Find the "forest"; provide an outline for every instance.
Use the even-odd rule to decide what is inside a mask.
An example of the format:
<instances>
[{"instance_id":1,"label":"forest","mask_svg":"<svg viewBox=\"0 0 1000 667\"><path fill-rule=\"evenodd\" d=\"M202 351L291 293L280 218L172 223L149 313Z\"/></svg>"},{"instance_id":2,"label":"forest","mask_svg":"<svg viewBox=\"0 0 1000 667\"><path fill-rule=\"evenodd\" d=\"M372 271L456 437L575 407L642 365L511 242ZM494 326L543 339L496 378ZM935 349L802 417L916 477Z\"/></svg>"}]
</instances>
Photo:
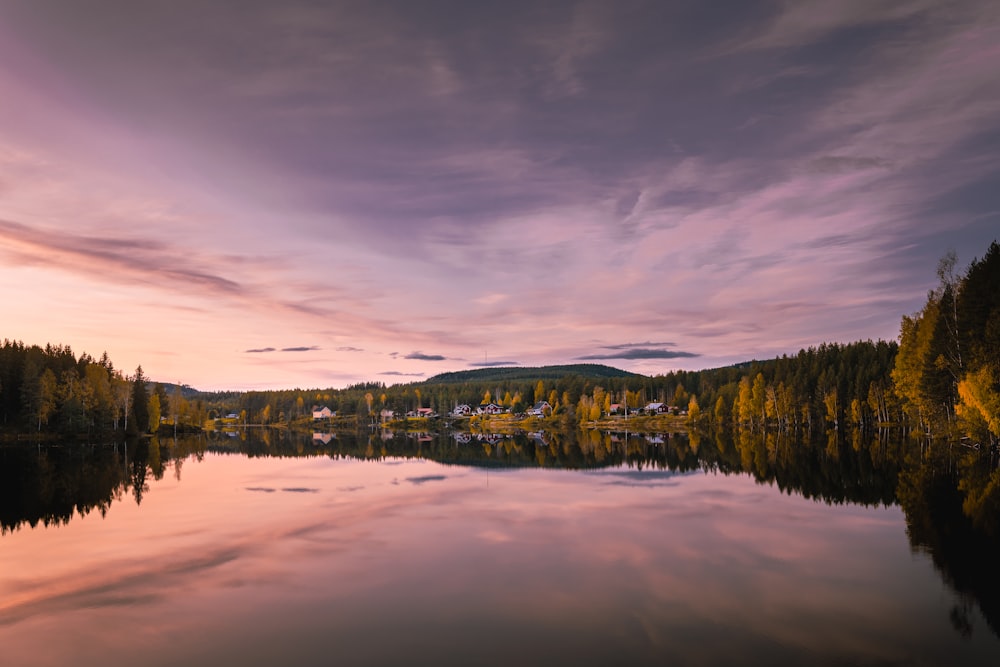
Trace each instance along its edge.
<instances>
[{"instance_id":1,"label":"forest","mask_svg":"<svg viewBox=\"0 0 1000 667\"><path fill-rule=\"evenodd\" d=\"M239 423L261 425L310 425L313 407L326 406L350 423L366 422L385 409L401 414L423 407L443 415L461 403L473 406L494 402L518 414L541 400L549 403L553 425L586 424L606 415L615 403L638 410L650 402L661 402L686 412L690 423L760 430L815 430L898 427L922 437L960 439L995 445L1000 437L1000 246L994 241L983 258L973 260L965 273L958 273L953 252L942 258L937 271L939 282L919 312L902 317L899 341L862 341L844 344L825 343L773 359L751 361L723 368L643 376L600 365L489 369L441 374L425 381L404 384L360 383L344 388L235 392L200 392L148 382L139 367L130 377L115 369L105 353L98 361L86 354L76 357L68 346L40 346L5 340L0 350L0 428L10 432L90 433L103 430L155 431L167 424L175 430L192 430L225 415L237 415Z\"/></svg>"},{"instance_id":2,"label":"forest","mask_svg":"<svg viewBox=\"0 0 1000 667\"><path fill-rule=\"evenodd\" d=\"M69 346L47 344L44 348L6 339L0 347L0 433L55 433L63 435L88 435L119 431L133 435L156 431L159 427L162 415L173 414L177 426L186 423L201 425L205 416L201 401L190 402L182 400L178 387L174 396L168 397L162 385L148 383L140 365L131 376L117 370L105 352L98 360L85 353L77 357Z\"/></svg>"}]
</instances>

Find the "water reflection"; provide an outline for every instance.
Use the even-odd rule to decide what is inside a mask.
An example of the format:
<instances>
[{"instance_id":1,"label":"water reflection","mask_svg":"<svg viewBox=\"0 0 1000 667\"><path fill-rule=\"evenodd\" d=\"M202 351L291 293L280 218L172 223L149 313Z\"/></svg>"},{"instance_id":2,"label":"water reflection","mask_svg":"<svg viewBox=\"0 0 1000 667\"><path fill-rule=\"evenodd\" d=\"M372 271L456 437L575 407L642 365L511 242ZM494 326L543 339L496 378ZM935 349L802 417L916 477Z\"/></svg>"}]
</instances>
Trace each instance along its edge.
<instances>
[{"instance_id":1,"label":"water reflection","mask_svg":"<svg viewBox=\"0 0 1000 667\"><path fill-rule=\"evenodd\" d=\"M588 482L562 498L568 509L559 509L534 486L523 486L524 503L514 511L482 513L465 528L492 549L453 544L455 536L439 536L470 558L482 558L482 573L496 567L539 568L544 558L546 574L572 589L595 575L572 555L545 541L561 535L568 548L589 550L588 558L607 563L622 599L606 606L634 609L637 637L655 637L657 622L676 627L680 620L664 612L674 594L650 602L639 585L617 576L632 571L684 596L685 604L702 595L706 608L692 613L721 632L735 632L712 614L726 616L727 594L749 603L754 596L793 595L788 583L808 574L809 560L833 568L835 560L857 557L830 544L818 513L798 508L791 514L798 536L785 525L758 523L769 515L754 514L755 526L725 525L724 534L747 553L711 553L719 544L699 533L720 511L738 514L747 503L771 503L767 496L691 482L703 478L749 475L759 485L836 507L902 508L910 549L927 555L955 596L946 619L960 636L977 636L976 618L980 611L992 632L1000 637L1000 550L997 537L1000 477L995 461L959 447L925 447L880 433L825 434L807 442L785 433L756 432L642 435L583 431L501 434L357 433L319 434L252 430L119 445L0 446L0 523L5 534L43 526L66 525L75 516L106 515L114 504L146 505L170 487L157 483L170 478L180 483L186 465L210 456L235 464L260 459L318 459L336 462L377 461L384 489L401 486L420 494L421 516L461 523L453 507L465 508L473 497L469 488L454 489L470 473L485 475L513 470L573 470L587 473ZM371 467L333 482L313 475L240 478L238 489L247 499L240 504L264 515L290 503L311 498L351 510L352 518L337 518L335 534L326 520L308 517L281 530L246 527L249 532L264 531L270 540L304 540L325 557L349 548L364 548L368 561L390 569L402 567L388 542L421 543L404 537L410 523L392 523L393 536L375 537L370 523L413 512L385 491L374 493ZM175 579L252 558L258 537L236 537L200 554L173 547L178 556L155 563L157 571ZM107 580L100 578L49 598L45 605L131 605L165 599L169 593L151 582L112 593ZM581 627L600 627L600 620L575 607L579 600L551 582L531 580L547 597L531 614L553 615L582 614ZM434 553L426 558L444 560L438 581L448 589L421 589L421 595L436 596L462 608L461 578L478 576L452 564L447 553ZM684 544L649 544L617 524L648 523L647 514L684 532ZM671 494L671 507L647 505L641 496L629 495L626 506L607 505L613 516L594 512L595 494L644 490ZM583 535L565 530L582 516L600 540L587 544ZM685 570L685 577L656 571L655 562ZM490 587L495 604L521 605ZM735 572L753 572L758 581L750 588ZM397 572L386 577L402 586L415 586ZM786 617L786 631L807 632ZM227 583L238 589L249 584L243 576ZM701 592L687 590L696 571ZM708 585L702 577L724 579L725 586ZM851 513L851 521L865 523L870 515ZM484 582L468 580L468 589L483 590ZM613 594L601 586L592 593L597 598ZM809 556L790 562L788 552ZM750 623L741 610L734 622ZM368 590L367 594L383 600L385 593ZM381 554L394 554L392 561L380 562ZM418 465L431 460L447 468ZM469 620L454 618L457 628Z\"/></svg>"}]
</instances>

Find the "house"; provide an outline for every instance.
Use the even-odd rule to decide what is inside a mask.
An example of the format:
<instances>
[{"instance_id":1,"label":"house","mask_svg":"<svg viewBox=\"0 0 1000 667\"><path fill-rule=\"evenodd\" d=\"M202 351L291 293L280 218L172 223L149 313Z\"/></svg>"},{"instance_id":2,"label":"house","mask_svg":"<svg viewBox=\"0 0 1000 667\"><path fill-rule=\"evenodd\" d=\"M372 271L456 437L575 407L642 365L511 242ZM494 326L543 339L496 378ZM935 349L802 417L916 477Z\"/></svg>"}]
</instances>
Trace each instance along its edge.
<instances>
[{"instance_id":1,"label":"house","mask_svg":"<svg viewBox=\"0 0 1000 667\"><path fill-rule=\"evenodd\" d=\"M463 416L468 416L472 413L472 409L469 405L465 404L461 404L456 406L453 410L451 414L456 417Z\"/></svg>"},{"instance_id":2,"label":"house","mask_svg":"<svg viewBox=\"0 0 1000 667\"><path fill-rule=\"evenodd\" d=\"M325 406L321 407L317 407L313 406L312 415L313 420L322 420L329 419L337 414Z\"/></svg>"},{"instance_id":3,"label":"house","mask_svg":"<svg viewBox=\"0 0 1000 667\"><path fill-rule=\"evenodd\" d=\"M379 414L380 419L384 422L389 421L395 419L395 412L391 409L382 409Z\"/></svg>"},{"instance_id":4,"label":"house","mask_svg":"<svg viewBox=\"0 0 1000 667\"><path fill-rule=\"evenodd\" d=\"M416 412L416 416L420 417L424 417L428 418L437 416L433 409L429 407L419 407Z\"/></svg>"},{"instance_id":5,"label":"house","mask_svg":"<svg viewBox=\"0 0 1000 667\"><path fill-rule=\"evenodd\" d=\"M645 413L655 414L659 414L669 412L669 408L665 403L659 402L654 402L646 405L644 409Z\"/></svg>"},{"instance_id":6,"label":"house","mask_svg":"<svg viewBox=\"0 0 1000 667\"><path fill-rule=\"evenodd\" d=\"M505 409L501 406L494 403L487 403L479 406L477 410L477 414L484 414L493 415L505 413Z\"/></svg>"},{"instance_id":7,"label":"house","mask_svg":"<svg viewBox=\"0 0 1000 667\"><path fill-rule=\"evenodd\" d=\"M551 413L551 405L546 401L541 401L535 403L531 408L526 411L529 416L543 416L546 414Z\"/></svg>"}]
</instances>

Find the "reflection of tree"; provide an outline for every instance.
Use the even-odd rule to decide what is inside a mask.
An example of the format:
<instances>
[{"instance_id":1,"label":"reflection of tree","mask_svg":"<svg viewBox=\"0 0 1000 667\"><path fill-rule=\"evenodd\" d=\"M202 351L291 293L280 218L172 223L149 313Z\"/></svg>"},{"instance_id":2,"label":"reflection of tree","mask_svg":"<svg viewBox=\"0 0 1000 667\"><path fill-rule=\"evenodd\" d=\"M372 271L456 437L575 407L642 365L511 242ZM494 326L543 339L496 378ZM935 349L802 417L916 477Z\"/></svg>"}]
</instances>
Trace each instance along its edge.
<instances>
[{"instance_id":1,"label":"reflection of tree","mask_svg":"<svg viewBox=\"0 0 1000 667\"><path fill-rule=\"evenodd\" d=\"M32 526L68 523L74 514L86 515L95 509L104 516L124 482L122 452L107 446L75 445L71 447L46 446L40 447L0 447L0 529L4 532L17 529L26 524Z\"/></svg>"},{"instance_id":2,"label":"reflection of tree","mask_svg":"<svg viewBox=\"0 0 1000 667\"><path fill-rule=\"evenodd\" d=\"M1000 544L996 533L1000 501L997 489L1000 470L984 464L979 453L962 448L936 445L922 455L919 450L911 451L899 482L899 501L905 513L908 537L913 550L927 552L947 584L959 594L962 602L952 610L951 621L958 632L968 635L972 630L969 611L970 600L977 603L987 623L995 634L1000 635Z\"/></svg>"},{"instance_id":3,"label":"reflection of tree","mask_svg":"<svg viewBox=\"0 0 1000 667\"><path fill-rule=\"evenodd\" d=\"M129 451L128 472L130 486L137 505L141 505L143 495L148 489L146 482L146 478L149 460L149 452L150 446L148 442L137 442L135 446Z\"/></svg>"},{"instance_id":4,"label":"reflection of tree","mask_svg":"<svg viewBox=\"0 0 1000 667\"><path fill-rule=\"evenodd\" d=\"M973 631L971 605L978 605L992 630L1000 635L1000 472L995 464L983 466L981 454L963 447L936 446L926 450L882 432L832 430L809 440L788 431L746 430L648 436L574 429L532 433L342 433L327 443L312 440L312 434L286 430L271 430L265 439L258 428L232 435L217 433L115 447L91 445L0 447L0 525L5 533L22 525L67 523L77 511L83 515L95 509L104 514L113 501L132 496L138 504L149 491L149 474L158 481L171 464L179 482L182 465L188 459L201 460L207 451L253 458L314 456L376 461L391 458L424 458L448 465L484 467L527 467L583 469L623 466L639 470L700 471L750 475L758 482L822 502L886 506L898 502L903 508L912 549L927 552L944 579L961 597L949 616L952 624L963 635Z\"/></svg>"}]
</instances>

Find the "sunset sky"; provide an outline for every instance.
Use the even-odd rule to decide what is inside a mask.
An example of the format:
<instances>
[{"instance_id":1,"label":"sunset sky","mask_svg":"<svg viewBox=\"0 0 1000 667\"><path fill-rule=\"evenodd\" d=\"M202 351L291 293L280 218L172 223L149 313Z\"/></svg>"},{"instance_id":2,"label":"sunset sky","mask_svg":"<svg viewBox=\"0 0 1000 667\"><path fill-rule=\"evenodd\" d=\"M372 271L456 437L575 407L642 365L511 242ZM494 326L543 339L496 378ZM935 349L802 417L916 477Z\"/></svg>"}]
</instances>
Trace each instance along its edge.
<instances>
[{"instance_id":1,"label":"sunset sky","mask_svg":"<svg viewBox=\"0 0 1000 667\"><path fill-rule=\"evenodd\" d=\"M401 382L483 365L601 362L650 375L794 353L812 344L897 337L900 317L921 307L941 256L953 248L962 269L1000 235L1000 6L995 0L720 2L480 2L456 1L282 2L0 0L0 338L67 344L153 378L208 389L339 387L362 380Z\"/></svg>"}]
</instances>

